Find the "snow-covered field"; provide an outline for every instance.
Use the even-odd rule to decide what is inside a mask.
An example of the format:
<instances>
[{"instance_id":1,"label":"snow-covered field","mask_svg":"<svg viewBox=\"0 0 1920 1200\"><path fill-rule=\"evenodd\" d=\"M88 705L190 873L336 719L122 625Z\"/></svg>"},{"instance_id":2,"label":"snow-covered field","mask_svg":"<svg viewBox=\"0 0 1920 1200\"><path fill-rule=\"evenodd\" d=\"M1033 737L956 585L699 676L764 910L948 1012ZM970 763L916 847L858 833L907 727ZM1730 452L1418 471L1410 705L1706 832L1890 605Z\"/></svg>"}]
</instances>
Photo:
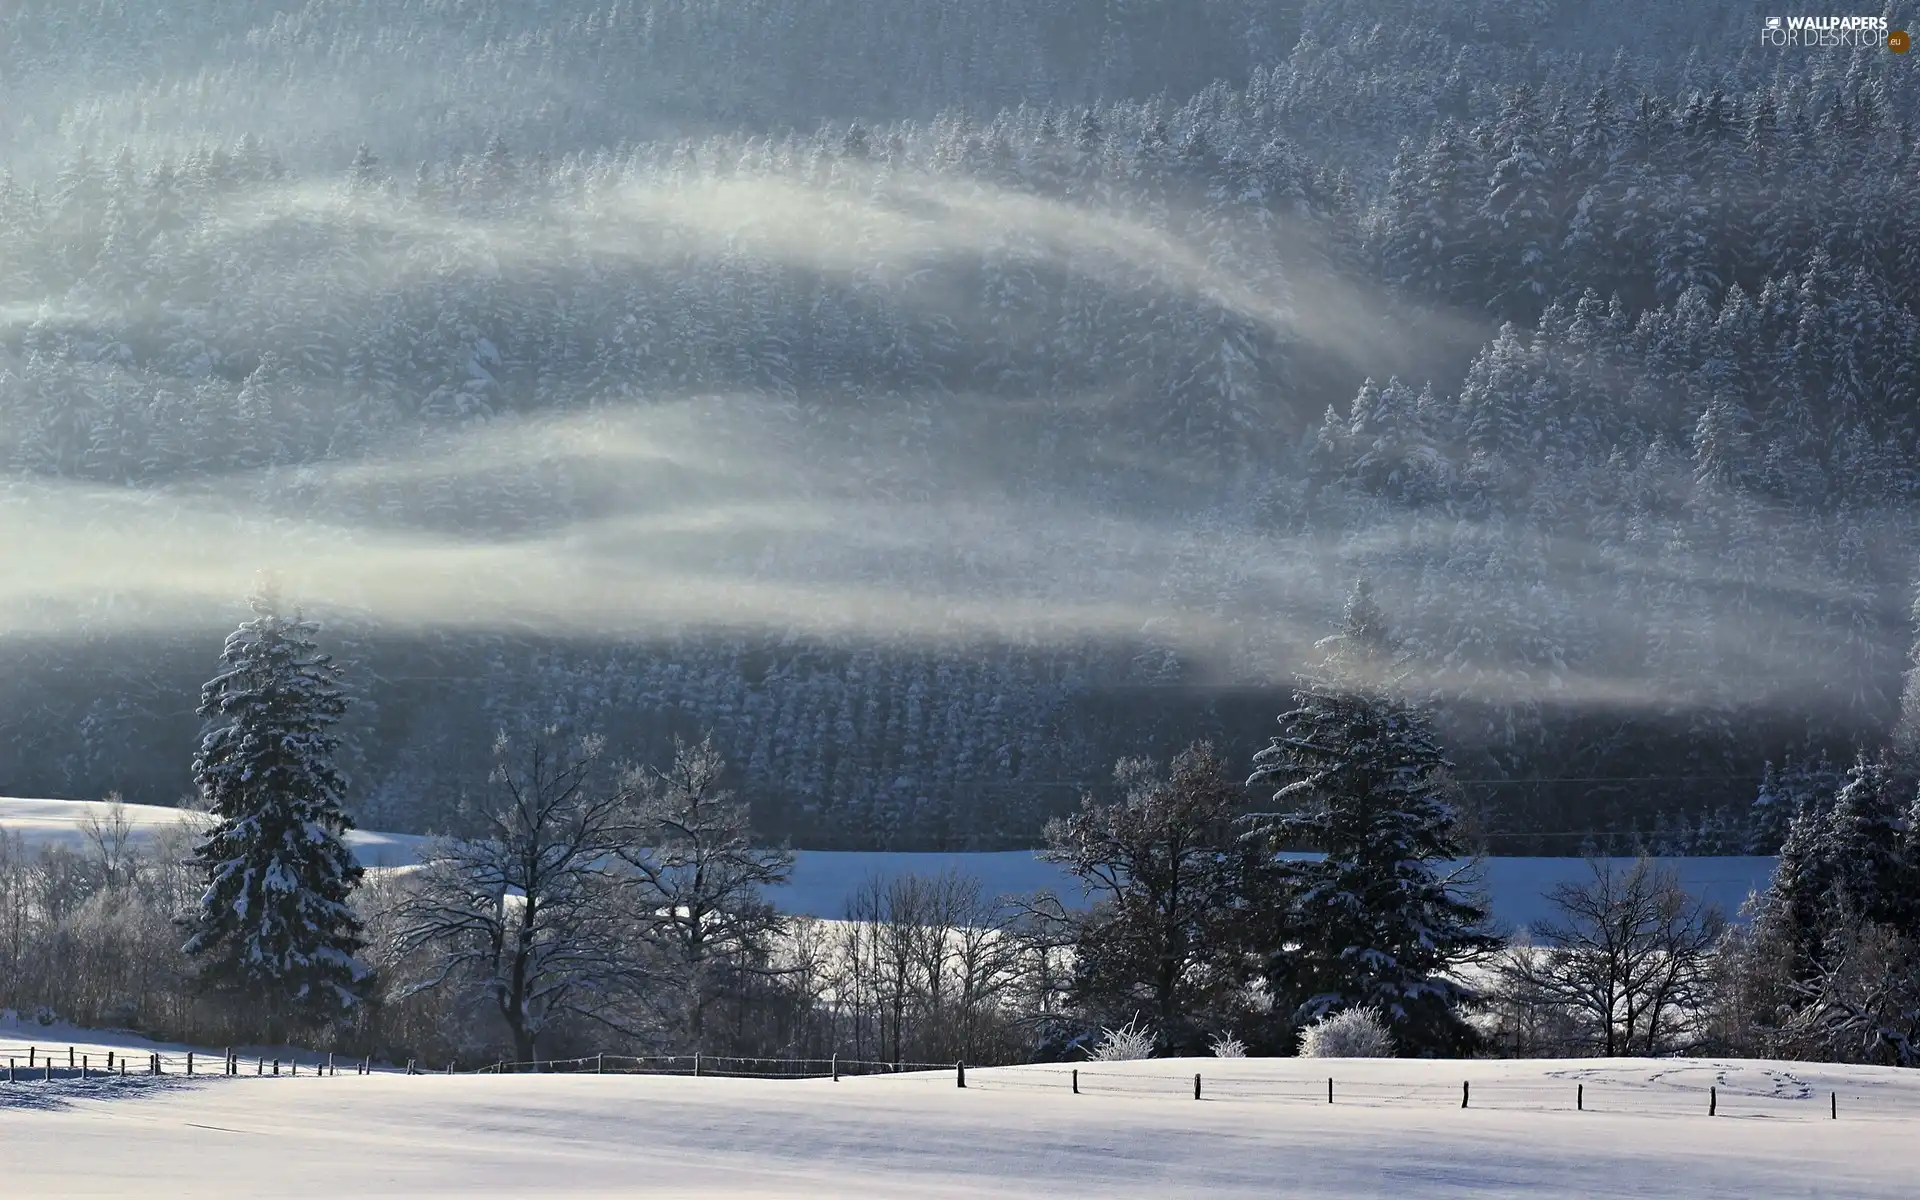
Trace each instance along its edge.
<instances>
[{"instance_id":1,"label":"snow-covered field","mask_svg":"<svg viewBox=\"0 0 1920 1200\"><path fill-rule=\"evenodd\" d=\"M1883 1069L1697 1060L1447 1061L1209 1059L1081 1065L1079 1096L1065 1067L971 1069L963 1091L950 1072L808 1081L594 1075L254 1077L96 1083L0 1082L0 1194L26 1196L353 1196L1076 1197L1727 1197L1912 1197L1920 1170L1920 1075ZM23 1052L18 1029L0 1030L0 1056ZM1718 1087L1719 1116L1707 1116L1707 1087ZM1471 1108L1460 1109L1461 1082L1471 1081ZM1203 1100L1192 1099L1193 1073L1203 1074ZM109 1038L87 1047L100 1062ZM1580 1084L1588 1111L1574 1111Z\"/></svg>"},{"instance_id":2,"label":"snow-covered field","mask_svg":"<svg viewBox=\"0 0 1920 1200\"><path fill-rule=\"evenodd\" d=\"M929 874L951 868L980 878L986 895L1026 893L1049 887L1072 903L1085 895L1071 877L1027 851L987 853L908 853L799 851L790 883L771 892L769 897L786 912L829 918L844 917L848 895L870 876L891 877L910 872ZM1483 867L1495 919L1516 929L1550 915L1544 896L1556 883L1588 879L1587 865L1579 858L1502 857L1486 860ZM1765 886L1775 860L1761 857L1669 858L1687 889L1735 914L1750 892ZM105 808L96 802L44 799L0 798L0 829L19 833L29 846L58 841L80 851L87 845L81 824L85 815ZM364 866L397 868L414 862L424 837L357 829L348 840ZM137 837L148 837L188 815L175 808L130 804L123 807Z\"/></svg>"},{"instance_id":3,"label":"snow-covered field","mask_svg":"<svg viewBox=\"0 0 1920 1200\"><path fill-rule=\"evenodd\" d=\"M1076 881L1056 867L1024 851L984 853L901 853L806 851L798 854L791 882L770 894L785 911L830 918L844 916L847 893L870 875L892 876L908 872L933 873L949 867L981 878L986 894L1027 893L1049 887L1071 902L1085 896ZM1495 920L1515 929L1552 916L1546 894L1559 883L1583 883L1591 878L1587 863L1581 858L1531 857L1499 857L1483 860L1484 884ZM1751 892L1765 888L1776 861L1770 857L1693 857L1661 860L1675 868L1684 887L1734 917ZM1624 872L1633 860L1613 859L1616 870Z\"/></svg>"},{"instance_id":4,"label":"snow-covered field","mask_svg":"<svg viewBox=\"0 0 1920 1200\"><path fill-rule=\"evenodd\" d=\"M89 845L83 822L90 815L105 818L109 805L94 801L0 797L0 831L18 834L29 850L44 844L61 844L82 853ZM423 838L413 835L356 830L347 839L362 865L373 867L395 867L413 863ZM134 842L143 842L183 821L196 820L196 814L174 807L128 803L120 806Z\"/></svg>"}]
</instances>

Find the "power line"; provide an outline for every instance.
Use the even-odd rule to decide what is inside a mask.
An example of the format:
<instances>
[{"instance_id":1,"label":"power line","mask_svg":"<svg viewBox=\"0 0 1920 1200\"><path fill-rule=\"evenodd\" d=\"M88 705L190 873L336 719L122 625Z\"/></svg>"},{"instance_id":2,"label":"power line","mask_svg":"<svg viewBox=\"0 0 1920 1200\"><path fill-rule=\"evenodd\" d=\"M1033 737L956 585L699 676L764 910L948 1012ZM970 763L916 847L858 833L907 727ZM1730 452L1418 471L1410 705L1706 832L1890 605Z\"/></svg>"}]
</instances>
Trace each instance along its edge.
<instances>
[{"instance_id":1,"label":"power line","mask_svg":"<svg viewBox=\"0 0 1920 1200\"><path fill-rule=\"evenodd\" d=\"M1455 778L1453 782L1465 785L1490 786L1518 786L1539 784L1592 783L1694 782L1757 782L1765 776L1759 773L1738 774L1658 775L1502 778ZM1110 785L1111 781L1053 780L970 780L946 784L916 782L916 786L930 787L948 791L980 791L1046 787L1055 788L1094 789Z\"/></svg>"}]
</instances>

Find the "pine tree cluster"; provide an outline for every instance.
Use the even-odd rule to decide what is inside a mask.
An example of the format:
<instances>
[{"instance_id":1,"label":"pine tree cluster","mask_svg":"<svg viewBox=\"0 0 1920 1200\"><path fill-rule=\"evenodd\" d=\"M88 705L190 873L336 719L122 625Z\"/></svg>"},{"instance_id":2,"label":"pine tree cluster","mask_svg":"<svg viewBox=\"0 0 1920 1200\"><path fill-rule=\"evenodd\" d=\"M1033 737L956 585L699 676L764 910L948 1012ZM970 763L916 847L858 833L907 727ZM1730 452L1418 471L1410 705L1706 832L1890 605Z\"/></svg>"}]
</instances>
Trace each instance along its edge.
<instances>
[{"instance_id":1,"label":"pine tree cluster","mask_svg":"<svg viewBox=\"0 0 1920 1200\"><path fill-rule=\"evenodd\" d=\"M1742 1014L1751 1037L1768 1050L1822 1059L1920 1066L1920 790L1910 764L1894 753L1860 754L1828 801L1804 804L1793 815L1770 888L1754 899L1752 928L1734 943L1732 974L1749 996Z\"/></svg>"}]
</instances>

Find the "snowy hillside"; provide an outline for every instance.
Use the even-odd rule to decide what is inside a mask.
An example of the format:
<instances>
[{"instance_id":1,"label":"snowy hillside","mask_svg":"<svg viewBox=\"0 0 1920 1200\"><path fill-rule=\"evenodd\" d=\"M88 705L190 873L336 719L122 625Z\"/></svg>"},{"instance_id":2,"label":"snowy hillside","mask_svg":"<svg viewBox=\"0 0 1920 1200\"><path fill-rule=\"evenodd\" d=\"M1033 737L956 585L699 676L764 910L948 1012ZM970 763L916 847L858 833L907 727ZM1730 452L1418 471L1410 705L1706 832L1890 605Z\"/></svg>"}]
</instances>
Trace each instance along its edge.
<instances>
[{"instance_id":1,"label":"snowy hillside","mask_svg":"<svg viewBox=\"0 0 1920 1200\"><path fill-rule=\"evenodd\" d=\"M56 1197L107 1194L226 1196L510 1196L947 1197L1064 1196L1139 1197L1608 1197L1909 1197L1920 1154L1910 1130L1920 1114L1920 1076L1884 1069L1682 1060L1449 1061L1197 1059L1081 1066L1077 1097L1066 1067L972 1070L962 1091L950 1072L812 1082L598 1075L239 1078L125 1087L0 1082L0 1149L10 1194ZM1460 1109L1461 1082L1471 1082L1471 1109ZM1203 1074L1203 1101L1191 1098L1194 1072ZM1718 1116L1707 1115L1709 1086L1717 1089ZM1325 1103L1327 1076L1336 1078L1336 1103Z\"/></svg>"},{"instance_id":2,"label":"snowy hillside","mask_svg":"<svg viewBox=\"0 0 1920 1200\"><path fill-rule=\"evenodd\" d=\"M902 853L813 851L798 853L791 882L773 895L786 911L825 917L841 917L847 892L872 873L885 877L910 872L932 874L949 868L978 876L989 894L1025 893L1048 887L1070 900L1084 895L1078 883L1058 868L1025 851L993 853ZM1495 921L1518 929L1550 915L1545 896L1555 885L1589 879L1589 867L1581 858L1501 857L1484 860L1482 867ZM1675 868L1687 890L1735 915L1751 891L1765 887L1775 860L1769 857L1693 857L1661 860ZM1632 860L1614 859L1615 864L1624 870Z\"/></svg>"},{"instance_id":3,"label":"snowy hillside","mask_svg":"<svg viewBox=\"0 0 1920 1200\"><path fill-rule=\"evenodd\" d=\"M979 878L987 895L1028 893L1048 887L1071 901L1084 895L1073 878L1027 851L988 853L915 853L800 851L789 884L771 892L772 899L786 912L830 918L843 917L848 894L870 876L889 878L908 873L932 874L951 869ZM1495 920L1516 928L1547 916L1546 893L1558 883L1585 879L1588 867L1580 858L1512 858L1487 859L1483 868ZM106 806L97 802L46 799L0 798L0 829L19 834L29 847L56 842L81 851L87 844L83 823L88 814L102 812ZM1670 859L1688 890L1734 914L1751 891L1765 886L1775 860L1761 857L1698 857ZM414 862L424 837L357 829L347 839L364 866L397 868ZM193 816L179 809L129 803L123 808L138 840Z\"/></svg>"},{"instance_id":4,"label":"snowy hillside","mask_svg":"<svg viewBox=\"0 0 1920 1200\"><path fill-rule=\"evenodd\" d=\"M84 823L89 816L104 820L109 806L103 802L0 797L0 831L18 834L29 848L58 843L80 852L89 845ZM371 867L404 866L414 861L422 837L356 829L346 839L363 865ZM122 805L122 811L130 827L131 841L147 841L163 830L198 819L197 813L176 808L131 803Z\"/></svg>"}]
</instances>

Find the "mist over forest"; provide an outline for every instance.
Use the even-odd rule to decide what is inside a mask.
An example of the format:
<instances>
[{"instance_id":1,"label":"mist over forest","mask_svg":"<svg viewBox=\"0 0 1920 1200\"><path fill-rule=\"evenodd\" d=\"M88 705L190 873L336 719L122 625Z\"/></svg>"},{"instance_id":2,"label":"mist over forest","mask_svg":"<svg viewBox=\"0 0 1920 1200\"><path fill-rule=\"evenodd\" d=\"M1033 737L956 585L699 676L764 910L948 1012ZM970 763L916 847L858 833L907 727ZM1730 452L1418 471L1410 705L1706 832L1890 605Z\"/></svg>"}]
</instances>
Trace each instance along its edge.
<instances>
[{"instance_id":1,"label":"mist over forest","mask_svg":"<svg viewBox=\"0 0 1920 1200\"><path fill-rule=\"evenodd\" d=\"M258 571L273 571L348 669L347 771L360 824L412 832L453 827L500 727L557 722L604 731L615 754L655 761L674 736L712 732L763 832L814 848L991 849L1025 846L1125 754L1165 754L1200 735L1247 764L1357 579L1367 578L1406 656L1393 685L1428 707L1497 851L1561 853L1655 837L1670 851L1761 851L1743 815L1768 769L1808 779L1896 731L1914 636L1920 396L1920 63L1885 52L1765 48L1760 4L1190 0L14 0L0 26L0 793L173 801L188 791L197 695Z\"/></svg>"}]
</instances>

